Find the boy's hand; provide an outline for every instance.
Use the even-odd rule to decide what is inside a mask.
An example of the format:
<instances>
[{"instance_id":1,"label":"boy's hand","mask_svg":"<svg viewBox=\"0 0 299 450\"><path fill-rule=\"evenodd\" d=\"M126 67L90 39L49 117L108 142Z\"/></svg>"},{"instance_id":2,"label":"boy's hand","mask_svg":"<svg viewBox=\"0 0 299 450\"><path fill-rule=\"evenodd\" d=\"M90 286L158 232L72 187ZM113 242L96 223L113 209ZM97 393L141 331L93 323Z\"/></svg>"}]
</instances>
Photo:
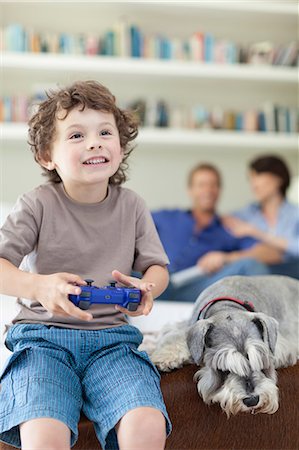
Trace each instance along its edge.
<instances>
[{"instance_id":1,"label":"boy's hand","mask_svg":"<svg viewBox=\"0 0 299 450\"><path fill-rule=\"evenodd\" d=\"M153 307L153 296L151 291L155 284L153 283L144 281L138 278L133 277L125 275L115 269L112 273L112 275L116 281L128 287L133 287L138 289L141 291L142 295L141 301L136 311L132 312L127 310L127 309L120 306L121 305L116 305L115 308L120 311L127 315L132 316L148 315Z\"/></svg>"},{"instance_id":2,"label":"boy's hand","mask_svg":"<svg viewBox=\"0 0 299 450\"><path fill-rule=\"evenodd\" d=\"M83 311L72 303L68 298L69 294L79 295L81 293L81 289L79 285L86 285L86 282L77 275L68 273L56 273L49 275L38 275L37 278L35 290L35 300L42 304L46 310L54 314L66 317L72 316L80 320L85 320L89 321L93 318L90 313Z\"/></svg>"}]
</instances>

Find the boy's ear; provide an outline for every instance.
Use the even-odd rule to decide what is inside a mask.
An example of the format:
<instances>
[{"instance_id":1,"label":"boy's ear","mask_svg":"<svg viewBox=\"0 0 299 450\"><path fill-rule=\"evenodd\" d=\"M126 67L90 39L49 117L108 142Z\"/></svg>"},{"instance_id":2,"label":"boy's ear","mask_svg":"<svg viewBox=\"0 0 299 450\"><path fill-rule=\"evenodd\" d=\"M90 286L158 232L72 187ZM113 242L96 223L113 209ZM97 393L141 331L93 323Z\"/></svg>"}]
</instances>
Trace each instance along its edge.
<instances>
[{"instance_id":1,"label":"boy's ear","mask_svg":"<svg viewBox=\"0 0 299 450\"><path fill-rule=\"evenodd\" d=\"M39 160L39 161L42 166L50 171L55 169L55 166L54 162L50 161Z\"/></svg>"},{"instance_id":2,"label":"boy's ear","mask_svg":"<svg viewBox=\"0 0 299 450\"><path fill-rule=\"evenodd\" d=\"M49 158L50 159L46 159L39 157L38 156L38 161L41 166L49 170L50 171L55 169L55 165L53 161Z\"/></svg>"}]
</instances>

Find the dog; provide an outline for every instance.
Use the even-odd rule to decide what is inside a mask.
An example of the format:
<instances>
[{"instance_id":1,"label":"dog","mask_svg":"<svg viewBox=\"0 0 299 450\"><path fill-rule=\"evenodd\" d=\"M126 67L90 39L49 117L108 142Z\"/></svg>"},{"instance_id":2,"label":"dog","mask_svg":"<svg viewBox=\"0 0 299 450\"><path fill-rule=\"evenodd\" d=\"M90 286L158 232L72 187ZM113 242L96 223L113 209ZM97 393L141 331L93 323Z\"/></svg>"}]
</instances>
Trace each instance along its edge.
<instances>
[{"instance_id":1,"label":"dog","mask_svg":"<svg viewBox=\"0 0 299 450\"><path fill-rule=\"evenodd\" d=\"M194 363L202 367L194 375L199 394L205 403L218 403L228 416L243 412L274 414L279 406L276 368L284 367L296 364L299 352L298 327L299 281L285 276L268 275L247 277L243 276L233 276L222 279L209 287L201 293L196 302L189 320L164 327L157 337L156 344L149 353L154 364L162 371L168 371L181 367L185 364Z\"/></svg>"}]
</instances>

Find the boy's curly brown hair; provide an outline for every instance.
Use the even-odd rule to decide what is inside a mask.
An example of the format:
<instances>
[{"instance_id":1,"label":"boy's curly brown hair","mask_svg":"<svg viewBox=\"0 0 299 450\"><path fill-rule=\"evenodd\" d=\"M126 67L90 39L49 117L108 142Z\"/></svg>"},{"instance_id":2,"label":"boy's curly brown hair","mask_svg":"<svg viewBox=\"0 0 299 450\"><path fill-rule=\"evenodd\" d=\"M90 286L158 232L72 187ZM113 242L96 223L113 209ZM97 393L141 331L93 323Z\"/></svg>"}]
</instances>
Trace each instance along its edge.
<instances>
[{"instance_id":1,"label":"boy's curly brown hair","mask_svg":"<svg viewBox=\"0 0 299 450\"><path fill-rule=\"evenodd\" d=\"M133 149L129 144L133 140L137 137L138 131L138 122L136 116L130 111L122 110L116 106L115 98L111 92L104 86L96 81L79 81L74 83L70 86L56 91L51 91L47 92L47 99L38 105L38 110L29 121L29 144L34 156L36 162L40 165L41 160L49 160L51 153L52 145L55 138L56 128L57 113L63 109L66 113L64 119L70 111L76 107L80 106L83 111L85 107L96 110L100 110L113 113L119 133L121 147L124 153L124 158L117 171L109 180L109 184L118 185L127 180L127 173L128 165L126 161ZM42 167L49 180L54 183L58 183L62 181L56 170L49 170Z\"/></svg>"}]
</instances>

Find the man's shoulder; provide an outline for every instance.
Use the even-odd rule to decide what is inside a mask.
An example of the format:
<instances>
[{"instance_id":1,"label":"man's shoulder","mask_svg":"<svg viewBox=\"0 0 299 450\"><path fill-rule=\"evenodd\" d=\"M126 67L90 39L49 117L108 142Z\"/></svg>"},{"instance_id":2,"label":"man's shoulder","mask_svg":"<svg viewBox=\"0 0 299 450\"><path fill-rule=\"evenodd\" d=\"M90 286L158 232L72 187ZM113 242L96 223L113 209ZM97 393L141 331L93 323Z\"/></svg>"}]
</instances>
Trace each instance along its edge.
<instances>
[{"instance_id":1,"label":"man's shoulder","mask_svg":"<svg viewBox=\"0 0 299 450\"><path fill-rule=\"evenodd\" d=\"M180 209L162 209L158 210L153 210L152 213L154 215L159 215L172 218L177 217L185 217L190 215L190 213L188 210Z\"/></svg>"}]
</instances>

